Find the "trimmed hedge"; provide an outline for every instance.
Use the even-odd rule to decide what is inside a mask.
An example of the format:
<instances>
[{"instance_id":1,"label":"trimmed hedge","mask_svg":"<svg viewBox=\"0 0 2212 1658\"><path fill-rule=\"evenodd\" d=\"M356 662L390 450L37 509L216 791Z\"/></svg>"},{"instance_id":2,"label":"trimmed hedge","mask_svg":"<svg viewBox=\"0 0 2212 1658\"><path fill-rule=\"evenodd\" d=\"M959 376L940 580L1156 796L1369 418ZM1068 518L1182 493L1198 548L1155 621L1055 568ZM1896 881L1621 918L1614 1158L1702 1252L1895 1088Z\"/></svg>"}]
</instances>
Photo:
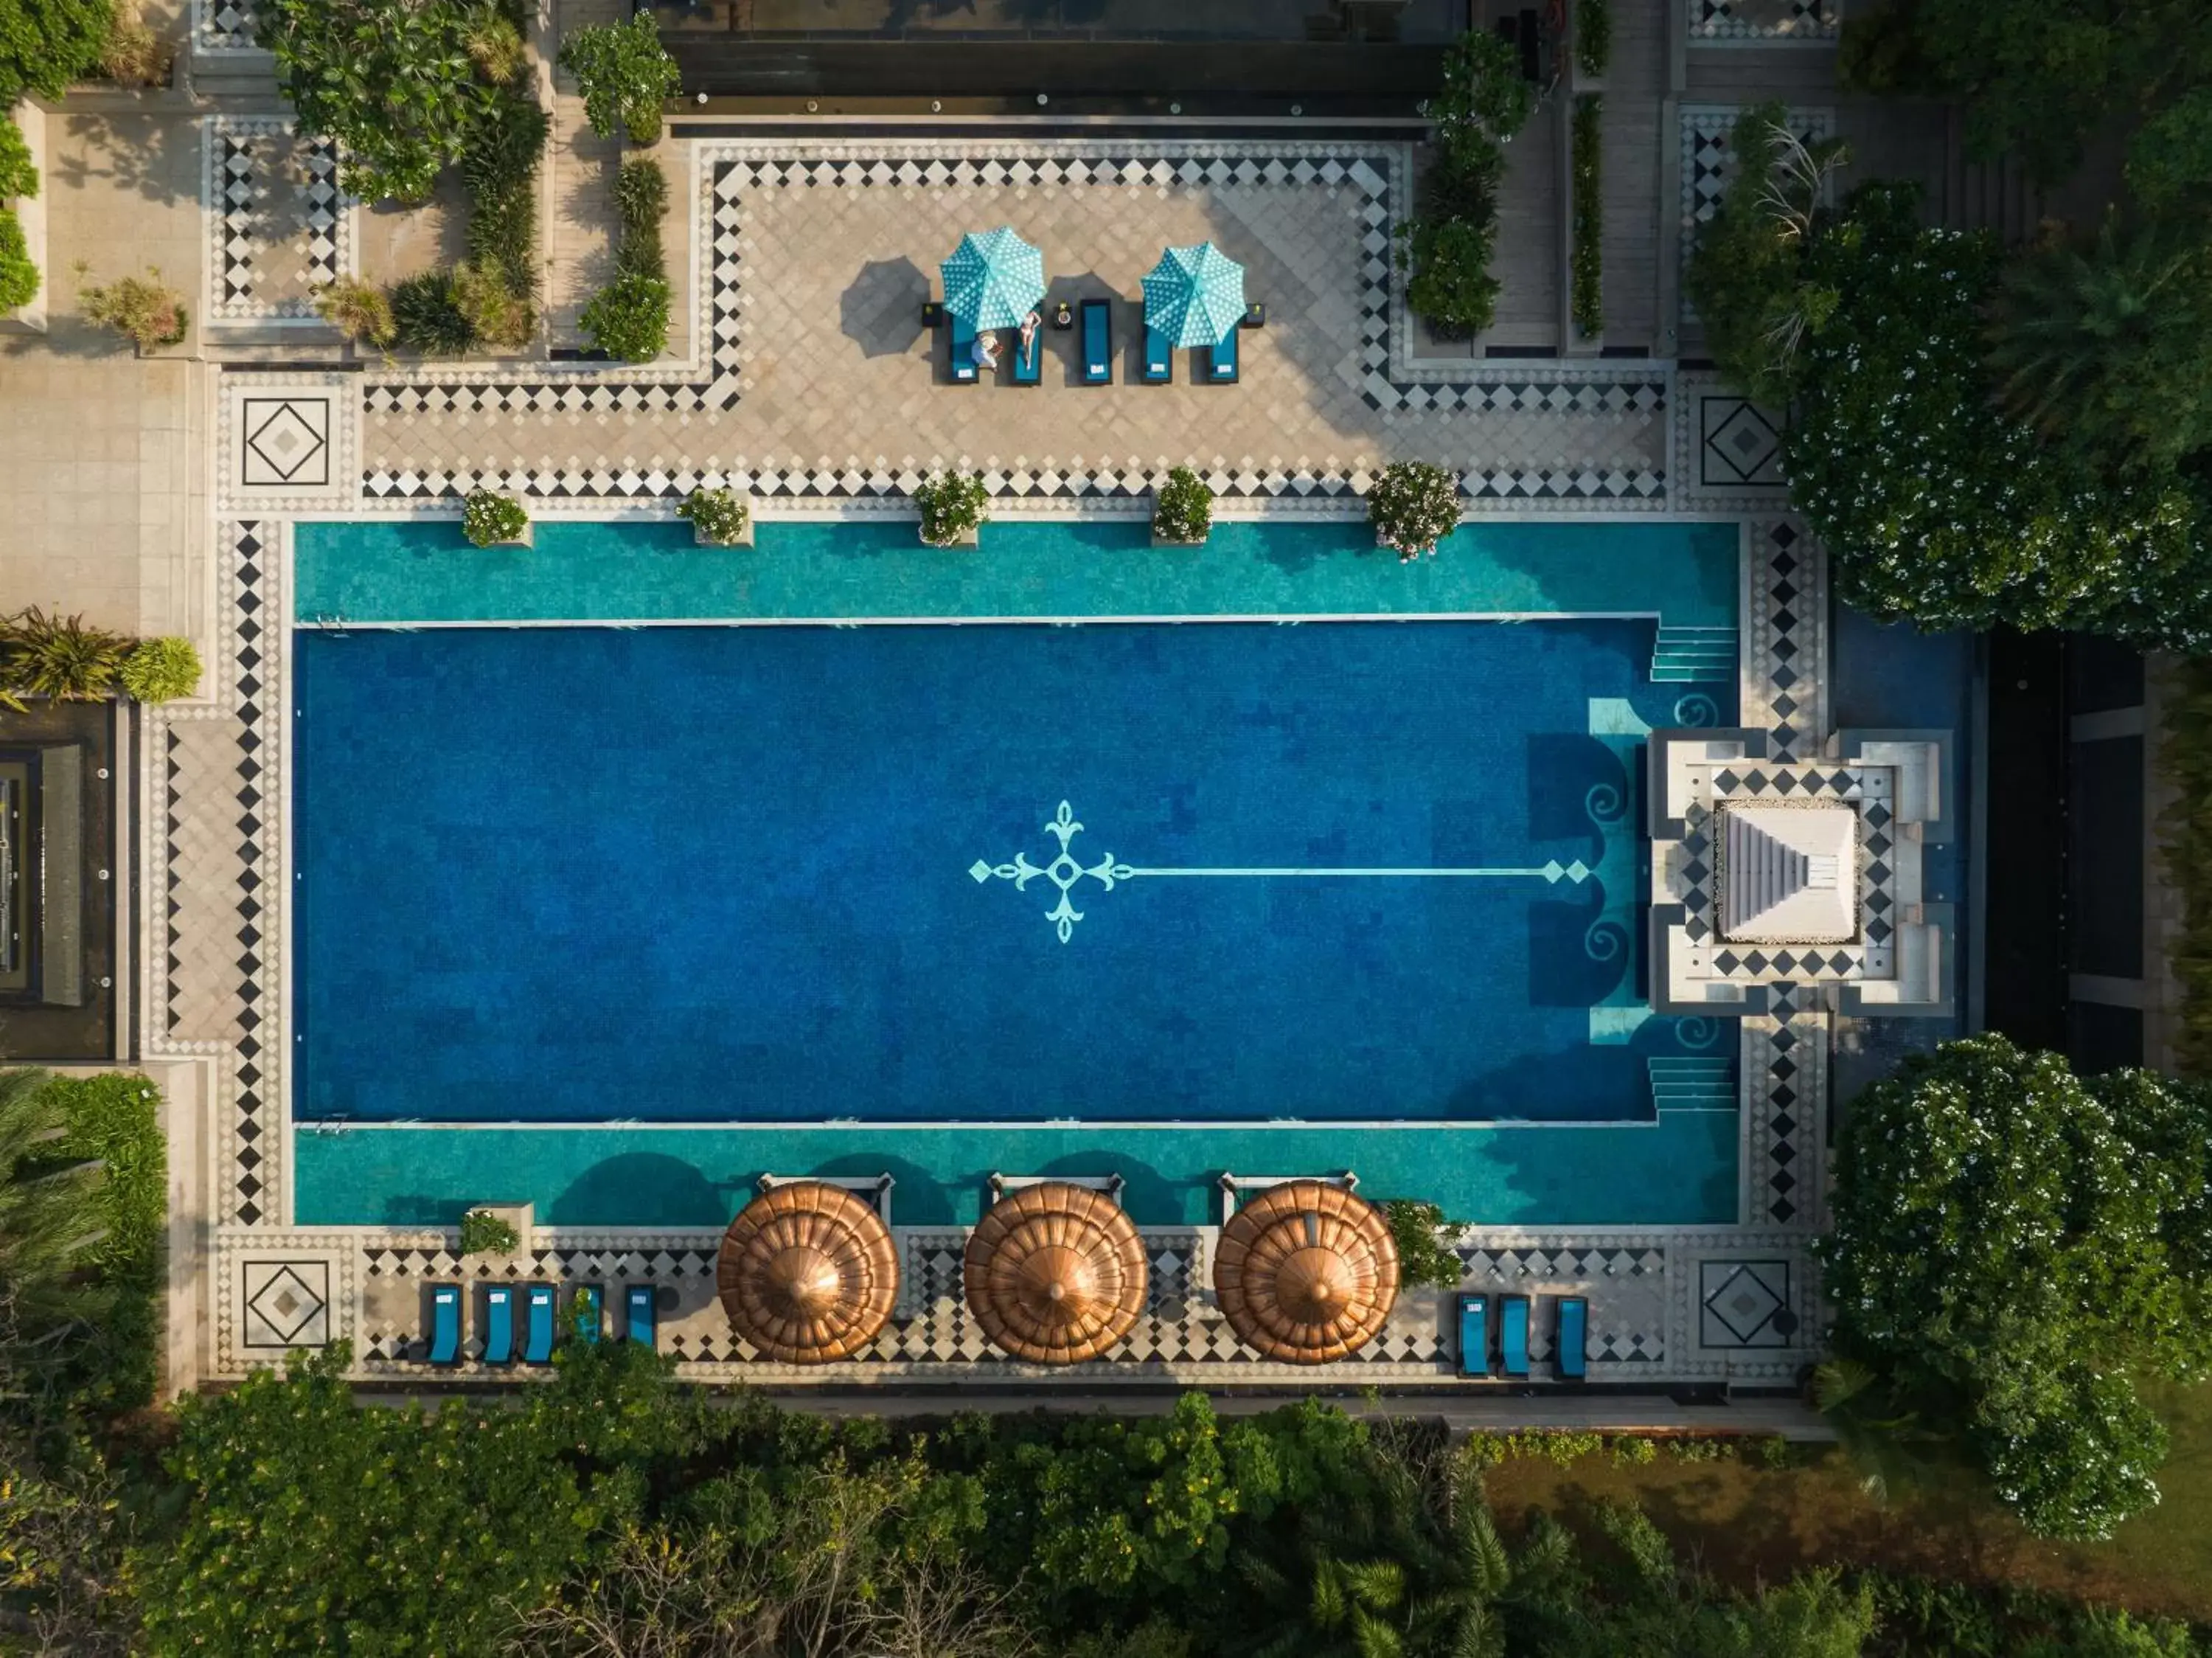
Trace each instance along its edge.
<instances>
[{"instance_id":1,"label":"trimmed hedge","mask_svg":"<svg viewBox=\"0 0 2212 1658\"><path fill-rule=\"evenodd\" d=\"M1496 34L1478 30L1464 37L1446 56L1443 92L1421 107L1432 125L1431 142L1437 153L1422 185L1418 213L1400 233L1399 265L1408 272L1407 303L1441 338L1468 338L1492 325L1500 284L1490 272L1497 231L1496 194L1504 164L1503 147L1526 123L1533 109L1533 91L1521 76L1518 55Z\"/></svg>"},{"instance_id":2,"label":"trimmed hedge","mask_svg":"<svg viewBox=\"0 0 2212 1658\"><path fill-rule=\"evenodd\" d=\"M651 362L665 350L672 292L665 274L659 222L667 211L666 179L656 162L643 157L623 163L613 191L622 224L615 259L616 279L586 304L578 322L601 350L628 362Z\"/></svg>"},{"instance_id":3,"label":"trimmed hedge","mask_svg":"<svg viewBox=\"0 0 2212 1658\"><path fill-rule=\"evenodd\" d=\"M1602 97L1595 94L1578 96L1573 113L1571 157L1572 218L1571 311L1575 326L1583 336L1598 336L1603 330L1602 283Z\"/></svg>"}]
</instances>

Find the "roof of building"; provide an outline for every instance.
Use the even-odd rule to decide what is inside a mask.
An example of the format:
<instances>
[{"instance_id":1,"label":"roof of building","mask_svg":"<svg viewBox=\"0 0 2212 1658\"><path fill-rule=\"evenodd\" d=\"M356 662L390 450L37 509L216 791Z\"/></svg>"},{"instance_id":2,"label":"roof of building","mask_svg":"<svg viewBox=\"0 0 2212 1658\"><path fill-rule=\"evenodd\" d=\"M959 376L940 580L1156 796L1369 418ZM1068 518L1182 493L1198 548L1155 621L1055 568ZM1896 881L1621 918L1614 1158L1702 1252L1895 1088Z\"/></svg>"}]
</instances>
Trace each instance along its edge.
<instances>
[{"instance_id":1,"label":"roof of building","mask_svg":"<svg viewBox=\"0 0 2212 1658\"><path fill-rule=\"evenodd\" d=\"M1796 806L1728 803L1725 808L1720 930L1729 941L1754 943L1844 942L1857 936L1857 815L1848 804Z\"/></svg>"}]
</instances>

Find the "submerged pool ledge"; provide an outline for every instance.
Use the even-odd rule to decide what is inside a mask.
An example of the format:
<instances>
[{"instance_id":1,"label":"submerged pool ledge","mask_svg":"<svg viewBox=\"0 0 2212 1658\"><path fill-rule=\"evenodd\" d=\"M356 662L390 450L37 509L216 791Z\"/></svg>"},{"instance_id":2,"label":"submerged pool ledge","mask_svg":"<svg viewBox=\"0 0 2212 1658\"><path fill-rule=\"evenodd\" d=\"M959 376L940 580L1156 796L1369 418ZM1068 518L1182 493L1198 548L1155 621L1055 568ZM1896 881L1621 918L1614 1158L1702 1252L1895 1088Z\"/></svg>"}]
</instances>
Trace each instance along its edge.
<instances>
[{"instance_id":1,"label":"submerged pool ledge","mask_svg":"<svg viewBox=\"0 0 2212 1658\"><path fill-rule=\"evenodd\" d=\"M759 522L755 548L700 548L684 522L539 522L532 547L476 550L451 521L307 522L295 528L295 613L299 620L362 624L1251 617L1661 616L1673 626L1735 626L1740 532L1735 522L1468 522L1446 539L1435 557L1401 566L1361 521L1279 519L1220 521L1200 548L1153 549L1144 521L1087 520L987 523L978 548L948 551L921 546L912 520Z\"/></svg>"},{"instance_id":2,"label":"submerged pool ledge","mask_svg":"<svg viewBox=\"0 0 2212 1658\"><path fill-rule=\"evenodd\" d=\"M1250 1175L1328 1174L1352 1167L1366 1196L1425 1198L1469 1224L1540 1228L1729 1225L1737 1221L1737 1114L1730 1111L1662 1112L1656 1124L1462 1127L957 1127L809 1125L738 1128L544 1125L302 1127L294 1131L294 1221L297 1225L453 1226L472 1204L532 1202L540 1223L564 1227L720 1228L744 1204L759 1175L895 1175L893 1219L901 1225L973 1224L990 1173L1125 1176L1124 1204L1141 1225L1176 1225L1218 1221L1217 1177L1225 1170Z\"/></svg>"}]
</instances>

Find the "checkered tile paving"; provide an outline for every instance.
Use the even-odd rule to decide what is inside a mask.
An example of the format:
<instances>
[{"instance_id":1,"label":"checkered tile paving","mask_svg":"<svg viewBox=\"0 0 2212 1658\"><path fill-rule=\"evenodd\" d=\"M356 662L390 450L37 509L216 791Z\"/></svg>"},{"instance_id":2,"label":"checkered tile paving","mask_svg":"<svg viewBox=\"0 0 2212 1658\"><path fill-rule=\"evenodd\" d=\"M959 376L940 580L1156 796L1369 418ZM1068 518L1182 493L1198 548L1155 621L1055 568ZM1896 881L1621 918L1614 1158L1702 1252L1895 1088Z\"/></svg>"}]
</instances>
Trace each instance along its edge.
<instances>
[{"instance_id":1,"label":"checkered tile paving","mask_svg":"<svg viewBox=\"0 0 2212 1658\"><path fill-rule=\"evenodd\" d=\"M1839 35L1842 0L1692 0L1686 11L1689 39L1692 46L1767 46L1789 43L1833 46Z\"/></svg>"},{"instance_id":2,"label":"checkered tile paving","mask_svg":"<svg viewBox=\"0 0 2212 1658\"><path fill-rule=\"evenodd\" d=\"M207 164L206 203L210 248L207 315L210 323L317 320L313 300L317 290L354 271L349 203L337 189L336 144L326 137L298 135L288 119L210 115L205 119Z\"/></svg>"}]
</instances>

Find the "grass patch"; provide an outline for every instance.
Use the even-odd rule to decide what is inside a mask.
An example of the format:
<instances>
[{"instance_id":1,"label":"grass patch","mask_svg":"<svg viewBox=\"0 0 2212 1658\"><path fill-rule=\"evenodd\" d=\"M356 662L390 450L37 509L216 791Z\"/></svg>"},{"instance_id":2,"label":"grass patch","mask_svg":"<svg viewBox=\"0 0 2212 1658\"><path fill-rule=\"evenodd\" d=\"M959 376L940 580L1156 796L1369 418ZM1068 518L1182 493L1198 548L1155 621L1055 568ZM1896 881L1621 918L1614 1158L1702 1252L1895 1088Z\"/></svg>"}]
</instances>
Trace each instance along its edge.
<instances>
[{"instance_id":1,"label":"grass patch","mask_svg":"<svg viewBox=\"0 0 2212 1658\"><path fill-rule=\"evenodd\" d=\"M2112 1543L2058 1543L2036 1539L1989 1500L1951 1485L1894 1493L1886 1506L1867 1495L1851 1463L1834 1448L1799 1447L1784 1466L1753 1454L1698 1462L1664 1454L1641 1465L1620 1457L1587 1456L1564 1466L1545 1456L1514 1455L1487 1471L1485 1485L1502 1524L1516 1528L1539 1509L1583 1532L1593 1504L1604 1500L1639 1503L1672 1540L1732 1587L1748 1590L1809 1566L1868 1567L1977 1585L2045 1591L2153 1614L2212 1623L2212 1387L2145 1385L2142 1394L2170 1427L2172 1454L2158 1477L2163 1499L2157 1508L2123 1525Z\"/></svg>"}]
</instances>

